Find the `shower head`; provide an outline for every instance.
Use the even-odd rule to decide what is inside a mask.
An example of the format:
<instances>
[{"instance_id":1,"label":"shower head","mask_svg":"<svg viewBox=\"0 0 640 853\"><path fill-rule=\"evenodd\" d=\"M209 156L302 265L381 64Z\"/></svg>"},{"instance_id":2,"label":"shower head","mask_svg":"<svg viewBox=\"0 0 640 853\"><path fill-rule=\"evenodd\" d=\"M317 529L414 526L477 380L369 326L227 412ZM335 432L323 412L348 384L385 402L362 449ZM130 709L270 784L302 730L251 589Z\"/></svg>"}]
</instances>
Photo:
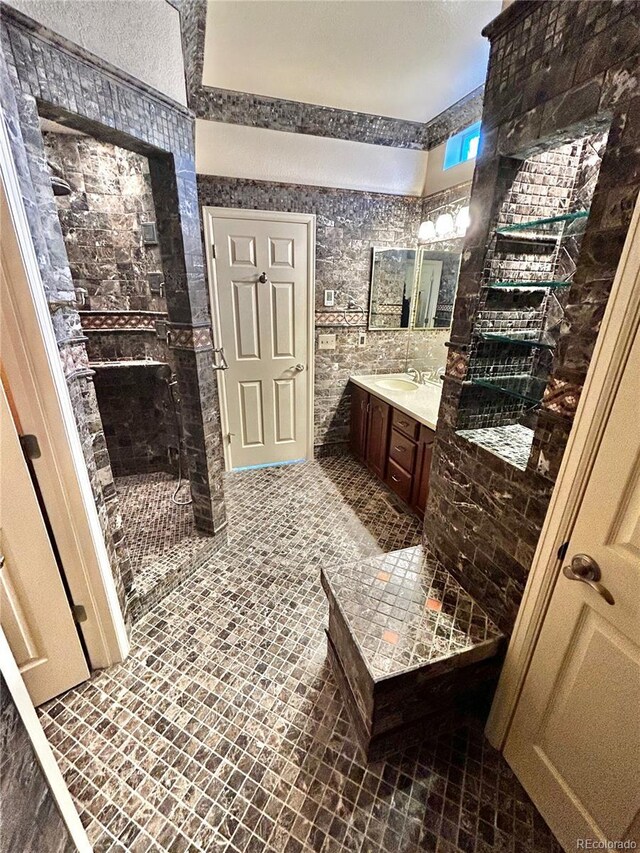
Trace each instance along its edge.
<instances>
[{"instance_id":1,"label":"shower head","mask_svg":"<svg viewBox=\"0 0 640 853\"><path fill-rule=\"evenodd\" d=\"M68 182L62 178L54 175L51 178L52 189L55 196L65 196L71 194L71 188Z\"/></svg>"},{"instance_id":2,"label":"shower head","mask_svg":"<svg viewBox=\"0 0 640 853\"><path fill-rule=\"evenodd\" d=\"M172 375L171 367L167 364L161 364L156 368L155 375L157 379L164 381L168 381L171 379Z\"/></svg>"}]
</instances>

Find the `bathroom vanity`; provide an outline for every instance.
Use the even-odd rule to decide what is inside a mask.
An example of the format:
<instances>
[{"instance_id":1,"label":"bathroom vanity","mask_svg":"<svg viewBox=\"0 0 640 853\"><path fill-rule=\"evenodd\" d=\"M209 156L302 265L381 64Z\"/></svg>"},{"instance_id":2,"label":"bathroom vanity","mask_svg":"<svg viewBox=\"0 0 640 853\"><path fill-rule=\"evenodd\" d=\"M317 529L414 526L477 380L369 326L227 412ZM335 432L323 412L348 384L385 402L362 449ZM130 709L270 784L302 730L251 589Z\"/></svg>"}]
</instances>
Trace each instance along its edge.
<instances>
[{"instance_id":1,"label":"bathroom vanity","mask_svg":"<svg viewBox=\"0 0 640 853\"><path fill-rule=\"evenodd\" d=\"M351 406L351 429L350 436L352 452L417 514L424 516L429 488L429 477L434 438L442 386L433 382L417 385L406 374L351 376L352 389Z\"/></svg>"}]
</instances>

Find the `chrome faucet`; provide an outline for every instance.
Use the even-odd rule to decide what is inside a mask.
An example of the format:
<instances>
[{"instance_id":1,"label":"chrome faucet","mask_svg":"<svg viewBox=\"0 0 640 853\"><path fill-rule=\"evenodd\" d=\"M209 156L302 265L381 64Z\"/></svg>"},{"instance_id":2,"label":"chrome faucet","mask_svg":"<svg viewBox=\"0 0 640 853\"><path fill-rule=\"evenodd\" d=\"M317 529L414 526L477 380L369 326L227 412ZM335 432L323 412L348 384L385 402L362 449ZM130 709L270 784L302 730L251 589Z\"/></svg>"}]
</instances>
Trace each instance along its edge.
<instances>
[{"instance_id":1,"label":"chrome faucet","mask_svg":"<svg viewBox=\"0 0 640 853\"><path fill-rule=\"evenodd\" d=\"M413 367L409 367L406 372L408 376L410 376L416 384L421 384L422 378L420 371Z\"/></svg>"}]
</instances>

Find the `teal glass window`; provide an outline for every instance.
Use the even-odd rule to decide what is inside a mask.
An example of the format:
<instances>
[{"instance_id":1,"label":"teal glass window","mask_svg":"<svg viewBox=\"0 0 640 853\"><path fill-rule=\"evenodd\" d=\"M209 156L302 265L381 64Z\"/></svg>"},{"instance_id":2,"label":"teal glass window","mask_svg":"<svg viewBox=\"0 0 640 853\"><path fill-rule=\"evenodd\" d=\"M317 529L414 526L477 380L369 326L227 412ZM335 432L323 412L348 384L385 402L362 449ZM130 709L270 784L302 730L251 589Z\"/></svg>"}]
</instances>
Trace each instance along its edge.
<instances>
[{"instance_id":1,"label":"teal glass window","mask_svg":"<svg viewBox=\"0 0 640 853\"><path fill-rule=\"evenodd\" d=\"M477 156L480 136L481 122L477 122L449 138L446 144L443 170L445 170L459 164L475 158Z\"/></svg>"}]
</instances>

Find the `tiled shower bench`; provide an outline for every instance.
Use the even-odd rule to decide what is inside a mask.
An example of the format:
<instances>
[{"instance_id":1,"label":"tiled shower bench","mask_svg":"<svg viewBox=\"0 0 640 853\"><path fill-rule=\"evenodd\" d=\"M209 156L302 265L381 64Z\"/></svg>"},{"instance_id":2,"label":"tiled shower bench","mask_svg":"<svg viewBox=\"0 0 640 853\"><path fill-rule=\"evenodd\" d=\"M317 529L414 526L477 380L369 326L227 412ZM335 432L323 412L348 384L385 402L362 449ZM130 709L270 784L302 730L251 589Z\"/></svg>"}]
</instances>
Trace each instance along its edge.
<instances>
[{"instance_id":1,"label":"tiled shower bench","mask_svg":"<svg viewBox=\"0 0 640 853\"><path fill-rule=\"evenodd\" d=\"M358 744L367 758L372 760L423 738L426 734L457 724L469 710L485 705L500 669L504 636L449 572L435 567L420 546L362 560L353 564L322 568L321 580L329 602L328 656L341 693L357 733Z\"/></svg>"}]
</instances>

